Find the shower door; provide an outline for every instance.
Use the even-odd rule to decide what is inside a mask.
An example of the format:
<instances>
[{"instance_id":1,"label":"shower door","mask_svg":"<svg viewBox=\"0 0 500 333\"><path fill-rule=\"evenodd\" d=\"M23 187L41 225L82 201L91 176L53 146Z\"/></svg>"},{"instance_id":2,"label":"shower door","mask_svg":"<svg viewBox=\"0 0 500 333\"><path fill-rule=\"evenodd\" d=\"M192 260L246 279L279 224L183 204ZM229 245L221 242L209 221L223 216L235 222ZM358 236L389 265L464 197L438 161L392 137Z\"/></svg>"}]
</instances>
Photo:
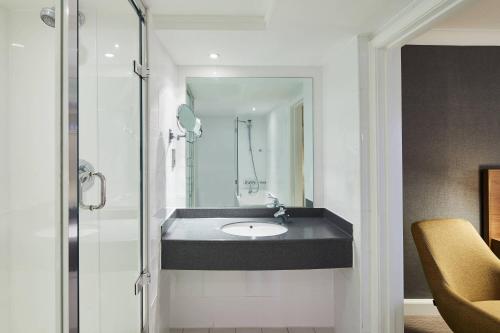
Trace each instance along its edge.
<instances>
[{"instance_id":1,"label":"shower door","mask_svg":"<svg viewBox=\"0 0 500 333\"><path fill-rule=\"evenodd\" d=\"M103 1L79 0L78 76L79 180L79 325L81 333L139 333L142 327L142 293L135 290L136 282L142 271L142 158L142 79L135 71L134 62L140 64L142 60L142 44L143 22L132 2L127 0L109 0Z\"/></svg>"}]
</instances>

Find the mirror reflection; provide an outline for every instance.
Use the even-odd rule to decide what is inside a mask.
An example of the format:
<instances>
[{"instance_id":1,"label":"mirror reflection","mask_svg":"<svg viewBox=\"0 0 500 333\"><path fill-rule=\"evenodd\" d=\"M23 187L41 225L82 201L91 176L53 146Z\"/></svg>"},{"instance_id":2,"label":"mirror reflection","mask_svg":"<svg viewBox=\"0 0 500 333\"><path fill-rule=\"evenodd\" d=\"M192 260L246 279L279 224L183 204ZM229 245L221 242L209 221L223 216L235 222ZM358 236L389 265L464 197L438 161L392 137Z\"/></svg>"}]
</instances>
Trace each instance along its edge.
<instances>
[{"instance_id":1,"label":"mirror reflection","mask_svg":"<svg viewBox=\"0 0 500 333\"><path fill-rule=\"evenodd\" d=\"M188 207L263 207L275 205L276 201L287 206L306 207L313 207L313 123L312 78L187 78L187 102L203 124L203 137L191 144L187 145L186 178ZM186 126L194 126L192 119L186 109Z\"/></svg>"},{"instance_id":2,"label":"mirror reflection","mask_svg":"<svg viewBox=\"0 0 500 333\"><path fill-rule=\"evenodd\" d=\"M192 132L195 130L197 123L197 119L195 115L193 110L187 105L183 104L178 107L177 117L179 124L184 130L188 132Z\"/></svg>"}]
</instances>

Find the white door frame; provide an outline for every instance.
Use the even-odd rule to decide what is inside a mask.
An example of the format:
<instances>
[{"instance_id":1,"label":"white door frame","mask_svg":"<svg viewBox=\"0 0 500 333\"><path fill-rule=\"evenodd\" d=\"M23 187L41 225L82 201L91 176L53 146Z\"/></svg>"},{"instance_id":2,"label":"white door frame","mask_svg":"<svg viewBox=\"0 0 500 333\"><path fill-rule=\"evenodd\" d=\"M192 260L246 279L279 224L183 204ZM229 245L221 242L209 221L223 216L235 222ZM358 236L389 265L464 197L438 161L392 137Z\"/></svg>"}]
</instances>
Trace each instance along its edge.
<instances>
[{"instance_id":1,"label":"white door frame","mask_svg":"<svg viewBox=\"0 0 500 333\"><path fill-rule=\"evenodd\" d=\"M362 200L362 210L364 222L370 226L370 293L370 313L364 314L373 320L368 320L370 332L391 333L403 333L404 319L403 307L404 297L403 254L403 214L402 159L401 48L413 38L427 30L430 26L451 13L460 6L473 0L420 0L412 3L369 41L368 51L369 93L367 107L361 107L362 163L362 187L366 194Z\"/></svg>"}]
</instances>

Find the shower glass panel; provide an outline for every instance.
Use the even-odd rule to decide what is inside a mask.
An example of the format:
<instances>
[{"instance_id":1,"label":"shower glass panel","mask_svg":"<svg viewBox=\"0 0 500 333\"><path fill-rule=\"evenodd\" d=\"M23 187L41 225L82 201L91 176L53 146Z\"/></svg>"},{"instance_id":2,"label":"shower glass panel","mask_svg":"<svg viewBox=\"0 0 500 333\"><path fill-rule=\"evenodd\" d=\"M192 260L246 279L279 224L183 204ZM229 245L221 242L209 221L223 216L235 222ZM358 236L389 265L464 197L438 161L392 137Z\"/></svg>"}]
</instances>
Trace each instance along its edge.
<instances>
[{"instance_id":1,"label":"shower glass panel","mask_svg":"<svg viewBox=\"0 0 500 333\"><path fill-rule=\"evenodd\" d=\"M141 78L134 72L133 63L141 61L141 21L134 7L126 0L113 0L101 1L79 0L79 9L81 17L79 29L79 161L80 169L79 251L80 266L79 289L80 333L136 333L141 331L141 316L142 298L134 294L134 285L141 271L142 202L141 183Z\"/></svg>"},{"instance_id":2,"label":"shower glass panel","mask_svg":"<svg viewBox=\"0 0 500 333\"><path fill-rule=\"evenodd\" d=\"M10 1L0 0L0 297L0 333L16 333L35 332L46 333L61 332L61 245L60 187L61 133L59 93L60 79L58 72L60 61L60 27L58 19L54 18L55 28L45 25L40 16L41 6L39 0ZM48 1L57 11L60 3Z\"/></svg>"}]
</instances>

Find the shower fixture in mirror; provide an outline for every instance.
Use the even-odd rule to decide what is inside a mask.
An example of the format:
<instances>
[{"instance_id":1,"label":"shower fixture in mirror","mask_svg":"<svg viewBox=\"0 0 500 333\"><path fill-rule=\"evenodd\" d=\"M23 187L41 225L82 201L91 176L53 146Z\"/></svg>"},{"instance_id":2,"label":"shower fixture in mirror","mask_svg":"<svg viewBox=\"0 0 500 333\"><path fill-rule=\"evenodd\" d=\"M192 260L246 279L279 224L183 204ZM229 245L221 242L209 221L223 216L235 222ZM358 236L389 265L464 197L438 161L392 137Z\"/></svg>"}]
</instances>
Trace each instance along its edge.
<instances>
[{"instance_id":1,"label":"shower fixture in mirror","mask_svg":"<svg viewBox=\"0 0 500 333\"><path fill-rule=\"evenodd\" d=\"M203 124L203 137L187 147L186 175L187 207L265 207L272 203L269 193L278 198L280 203L292 207L313 207L313 127L312 78L219 78L187 78L187 101Z\"/></svg>"}]
</instances>

